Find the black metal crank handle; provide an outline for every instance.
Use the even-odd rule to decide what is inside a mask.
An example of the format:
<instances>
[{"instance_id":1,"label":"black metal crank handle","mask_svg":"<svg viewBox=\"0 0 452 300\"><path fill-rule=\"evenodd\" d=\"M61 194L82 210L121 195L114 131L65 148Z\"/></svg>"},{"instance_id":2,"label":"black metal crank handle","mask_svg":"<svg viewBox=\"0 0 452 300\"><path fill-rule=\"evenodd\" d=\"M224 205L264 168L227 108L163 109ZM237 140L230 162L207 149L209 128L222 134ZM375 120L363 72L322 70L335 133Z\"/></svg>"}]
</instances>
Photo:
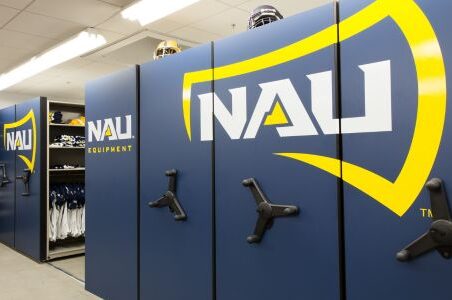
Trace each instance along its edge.
<instances>
[{"instance_id":1,"label":"black metal crank handle","mask_svg":"<svg viewBox=\"0 0 452 300\"><path fill-rule=\"evenodd\" d=\"M168 186L168 190L158 199L154 201L149 202L148 205L152 208L156 208L169 207L170 212L174 214L174 219L177 221L183 221L187 219L187 215L180 204L176 194L177 174L177 169L172 169L165 172L165 174L169 179Z\"/></svg>"},{"instance_id":2,"label":"black metal crank handle","mask_svg":"<svg viewBox=\"0 0 452 300\"><path fill-rule=\"evenodd\" d=\"M25 192L21 194L23 195L21 196L30 196L30 192L29 183L31 175L31 170L27 169L24 169L23 171L23 175L21 176L17 176L16 179L18 180L22 180L24 184L25 190Z\"/></svg>"},{"instance_id":3,"label":"black metal crank handle","mask_svg":"<svg viewBox=\"0 0 452 300\"><path fill-rule=\"evenodd\" d=\"M289 205L279 205L273 204L269 201L267 197L260 187L255 178L249 178L242 181L243 185L251 190L253 196L257 206L258 217L253 234L248 236L247 239L248 243L260 243L266 231L272 227L275 218L285 217L297 215L299 213L299 209L297 206Z\"/></svg>"},{"instance_id":4,"label":"black metal crank handle","mask_svg":"<svg viewBox=\"0 0 452 300\"><path fill-rule=\"evenodd\" d=\"M6 165L5 163L0 163L0 169L2 170L2 174L0 180L0 187L2 187L7 184L10 183L10 179L9 181L7 174Z\"/></svg>"}]
</instances>

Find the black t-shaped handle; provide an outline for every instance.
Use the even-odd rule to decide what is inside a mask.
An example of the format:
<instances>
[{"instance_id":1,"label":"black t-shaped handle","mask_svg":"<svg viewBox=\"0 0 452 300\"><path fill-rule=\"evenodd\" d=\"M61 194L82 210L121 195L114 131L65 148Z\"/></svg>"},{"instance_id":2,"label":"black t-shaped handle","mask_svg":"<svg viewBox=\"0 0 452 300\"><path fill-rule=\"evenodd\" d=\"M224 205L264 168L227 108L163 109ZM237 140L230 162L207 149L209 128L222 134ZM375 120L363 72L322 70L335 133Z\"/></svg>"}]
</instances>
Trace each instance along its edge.
<instances>
[{"instance_id":1,"label":"black t-shaped handle","mask_svg":"<svg viewBox=\"0 0 452 300\"><path fill-rule=\"evenodd\" d=\"M296 215L300 212L297 206L287 205L277 205L270 203L265 194L264 194L255 178L249 178L242 181L242 183L245 187L249 187L256 202L257 206L258 219L253 234L247 237L248 243L260 243L263 237L266 230L271 228L273 224L275 218L291 216Z\"/></svg>"},{"instance_id":2,"label":"black t-shaped handle","mask_svg":"<svg viewBox=\"0 0 452 300\"><path fill-rule=\"evenodd\" d=\"M452 257L452 222L446 192L442 180L438 178L434 178L427 182L426 186L429 191L433 221L428 231L396 254L396 258L403 263L414 259L426 253L436 249L444 258L449 259Z\"/></svg>"},{"instance_id":3,"label":"black t-shaped handle","mask_svg":"<svg viewBox=\"0 0 452 300\"><path fill-rule=\"evenodd\" d=\"M31 174L31 170L27 169L24 169L23 172L22 176L17 176L16 179L21 180L23 181L25 189L25 192L21 194L23 195L21 196L30 196L30 192L29 185Z\"/></svg>"},{"instance_id":4,"label":"black t-shaped handle","mask_svg":"<svg viewBox=\"0 0 452 300\"><path fill-rule=\"evenodd\" d=\"M7 174L6 165L5 163L0 163L0 169L2 172L2 174L0 180L0 187L2 187L7 184L10 183L10 179L9 181Z\"/></svg>"},{"instance_id":5,"label":"black t-shaped handle","mask_svg":"<svg viewBox=\"0 0 452 300\"><path fill-rule=\"evenodd\" d=\"M174 215L174 219L177 221L183 221L187 219L187 216L180 204L177 197L176 190L177 170L173 169L165 172L165 174L169 179L168 187L168 191L164 193L162 197L154 201L149 202L148 205L152 208L156 208L169 207L169 209Z\"/></svg>"}]
</instances>

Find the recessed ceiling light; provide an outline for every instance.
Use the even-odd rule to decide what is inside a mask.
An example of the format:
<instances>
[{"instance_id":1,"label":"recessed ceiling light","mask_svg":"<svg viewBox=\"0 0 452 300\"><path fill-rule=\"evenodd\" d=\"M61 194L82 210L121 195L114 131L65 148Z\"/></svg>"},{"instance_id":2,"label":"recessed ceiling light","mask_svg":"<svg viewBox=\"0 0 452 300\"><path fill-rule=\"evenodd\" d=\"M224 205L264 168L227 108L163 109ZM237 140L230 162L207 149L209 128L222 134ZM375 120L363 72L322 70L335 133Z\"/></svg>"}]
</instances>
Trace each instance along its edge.
<instances>
[{"instance_id":1,"label":"recessed ceiling light","mask_svg":"<svg viewBox=\"0 0 452 300\"><path fill-rule=\"evenodd\" d=\"M140 24L142 26L163 18L173 13L200 1L201 0L142 0L135 3L121 12L122 17L129 20L134 21L138 21Z\"/></svg>"},{"instance_id":2,"label":"recessed ceiling light","mask_svg":"<svg viewBox=\"0 0 452 300\"><path fill-rule=\"evenodd\" d=\"M84 54L106 43L106 39L102 35L98 34L91 28L80 33L73 38L49 50L38 56L33 57L32 59L6 73L0 75L0 90L3 90L52 67Z\"/></svg>"}]
</instances>

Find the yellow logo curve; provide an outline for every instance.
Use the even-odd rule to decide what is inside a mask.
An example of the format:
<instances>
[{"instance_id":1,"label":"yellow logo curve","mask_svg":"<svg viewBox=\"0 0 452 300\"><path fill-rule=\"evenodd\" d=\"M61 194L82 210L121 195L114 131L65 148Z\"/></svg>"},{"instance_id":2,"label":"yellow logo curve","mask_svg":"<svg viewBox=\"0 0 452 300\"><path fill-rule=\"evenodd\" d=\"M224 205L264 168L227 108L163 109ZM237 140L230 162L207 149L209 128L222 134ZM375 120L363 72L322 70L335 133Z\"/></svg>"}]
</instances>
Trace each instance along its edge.
<instances>
[{"instance_id":1,"label":"yellow logo curve","mask_svg":"<svg viewBox=\"0 0 452 300\"><path fill-rule=\"evenodd\" d=\"M22 159L26 165L28 169L32 172L34 172L36 153L36 142L37 144L36 135L37 137L36 121L34 113L32 109L22 118L22 119L15 122L14 123L4 124L4 145L6 149L6 131L10 129L15 129L25 124L29 121L31 121L32 125L32 156L31 160L25 156L23 155L18 155L18 157Z\"/></svg>"},{"instance_id":2,"label":"yellow logo curve","mask_svg":"<svg viewBox=\"0 0 452 300\"><path fill-rule=\"evenodd\" d=\"M348 18L298 42L266 54L251 59L220 67L188 73L184 74L183 91L183 110L185 125L188 137L191 141L191 85L213 80L215 73L215 80L224 79L262 70L303 57L338 43L337 30L339 25L339 43L361 33L385 19L390 18L396 23L404 35L411 49L415 64L418 83L418 104L417 117L411 145L404 164L396 180L392 182L378 174L359 166L330 157L304 153L274 153L279 156L288 158L312 165L342 179L371 197L399 216L403 216L413 204L421 191L434 165L442 137L446 113L447 91L445 67L440 46L434 30L428 19L414 0L377 0L364 9Z\"/></svg>"}]
</instances>

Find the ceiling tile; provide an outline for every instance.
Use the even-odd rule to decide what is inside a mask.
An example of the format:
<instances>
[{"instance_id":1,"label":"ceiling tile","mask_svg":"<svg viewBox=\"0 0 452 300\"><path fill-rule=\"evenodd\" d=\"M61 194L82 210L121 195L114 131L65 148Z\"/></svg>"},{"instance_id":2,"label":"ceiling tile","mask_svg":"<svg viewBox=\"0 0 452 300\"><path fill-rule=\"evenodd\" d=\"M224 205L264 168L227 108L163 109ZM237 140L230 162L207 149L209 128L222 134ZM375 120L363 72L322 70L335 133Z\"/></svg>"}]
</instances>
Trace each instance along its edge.
<instances>
[{"instance_id":1,"label":"ceiling tile","mask_svg":"<svg viewBox=\"0 0 452 300\"><path fill-rule=\"evenodd\" d=\"M144 27L163 33L170 32L194 22L204 19L213 14L216 14L231 7L213 0L201 0L201 1L169 16L163 19L154 22ZM144 28L137 22L133 22L123 19L120 14L119 14L96 27L98 28L105 29L119 33L128 35L141 30Z\"/></svg>"},{"instance_id":2,"label":"ceiling tile","mask_svg":"<svg viewBox=\"0 0 452 300\"><path fill-rule=\"evenodd\" d=\"M17 31L24 33L32 34L44 37L62 40L66 39L85 29L85 26L78 24L64 21L53 18L40 15L34 14L27 12L23 12L11 22L4 28Z\"/></svg>"},{"instance_id":3,"label":"ceiling tile","mask_svg":"<svg viewBox=\"0 0 452 300\"><path fill-rule=\"evenodd\" d=\"M53 39L46 38L14 31L4 29L0 29L0 46L7 46L13 48L24 49L33 51L34 53L38 53L48 48L57 43L57 41Z\"/></svg>"},{"instance_id":4,"label":"ceiling tile","mask_svg":"<svg viewBox=\"0 0 452 300\"><path fill-rule=\"evenodd\" d=\"M109 30L118 33L126 35L136 32L143 29L144 28L140 26L138 22L133 22L123 19L120 14L118 14L105 22L96 27L96 28Z\"/></svg>"},{"instance_id":5,"label":"ceiling tile","mask_svg":"<svg viewBox=\"0 0 452 300\"><path fill-rule=\"evenodd\" d=\"M153 54L155 49L160 41L149 37L146 37L123 47L106 54L101 57L95 58L99 62L105 62L125 66L130 66L136 64L140 64L144 63L153 59Z\"/></svg>"},{"instance_id":6,"label":"ceiling tile","mask_svg":"<svg viewBox=\"0 0 452 300\"><path fill-rule=\"evenodd\" d=\"M213 15L221 12L230 8L229 6L219 2L212 0L202 0L184 9L170 15L166 19L186 25L199 21Z\"/></svg>"},{"instance_id":7,"label":"ceiling tile","mask_svg":"<svg viewBox=\"0 0 452 300\"><path fill-rule=\"evenodd\" d=\"M248 18L248 14L244 11L236 8L232 8L218 14L196 23L191 25L199 29L208 28L209 32L215 33L224 37L240 32L247 30Z\"/></svg>"},{"instance_id":8,"label":"ceiling tile","mask_svg":"<svg viewBox=\"0 0 452 300\"><path fill-rule=\"evenodd\" d=\"M38 86L44 84L50 80L52 80L57 77L53 76L50 76L41 74L34 76L23 81L15 85L15 88L20 90L34 86Z\"/></svg>"},{"instance_id":9,"label":"ceiling tile","mask_svg":"<svg viewBox=\"0 0 452 300\"><path fill-rule=\"evenodd\" d=\"M0 6L0 27L4 26L6 24L16 16L20 11L16 9L10 8L11 7Z\"/></svg>"},{"instance_id":10,"label":"ceiling tile","mask_svg":"<svg viewBox=\"0 0 452 300\"><path fill-rule=\"evenodd\" d=\"M12 67L13 63L11 59L5 58L0 58L0 73L3 73Z\"/></svg>"},{"instance_id":11,"label":"ceiling tile","mask_svg":"<svg viewBox=\"0 0 452 300\"><path fill-rule=\"evenodd\" d=\"M135 1L136 0L98 0L100 1L112 4L120 7L124 7Z\"/></svg>"},{"instance_id":12,"label":"ceiling tile","mask_svg":"<svg viewBox=\"0 0 452 300\"><path fill-rule=\"evenodd\" d=\"M278 9L283 16L286 17L308 10L312 9L325 4L329 3L333 3L333 0L305 0L301 1L285 0L268 0L264 1L260 0L251 0L238 6L240 8L250 12L260 5L271 5Z\"/></svg>"},{"instance_id":13,"label":"ceiling tile","mask_svg":"<svg viewBox=\"0 0 452 300\"><path fill-rule=\"evenodd\" d=\"M64 69L66 71L70 71L77 70L86 66L93 63L93 61L89 59L83 58L75 58L71 60L60 65L54 68Z\"/></svg>"},{"instance_id":14,"label":"ceiling tile","mask_svg":"<svg viewBox=\"0 0 452 300\"><path fill-rule=\"evenodd\" d=\"M297 14L301 12L313 9L323 5L329 4L333 4L335 0L313 0L293 1L281 0L277 0L276 4L275 2L275 7L278 7L283 15L287 17ZM333 6L331 6L331 9L333 9Z\"/></svg>"},{"instance_id":15,"label":"ceiling tile","mask_svg":"<svg viewBox=\"0 0 452 300\"><path fill-rule=\"evenodd\" d=\"M221 38L221 36L216 34L204 31L193 27L188 26L181 28L170 33L178 38L183 39L184 39L190 42L201 43L206 43Z\"/></svg>"},{"instance_id":16,"label":"ceiling tile","mask_svg":"<svg viewBox=\"0 0 452 300\"><path fill-rule=\"evenodd\" d=\"M24 61L27 60L33 56L33 52L29 50L23 50L9 47L1 46L0 47L0 58L10 60L11 64L19 63Z\"/></svg>"},{"instance_id":17,"label":"ceiling tile","mask_svg":"<svg viewBox=\"0 0 452 300\"><path fill-rule=\"evenodd\" d=\"M65 94L67 91L79 93L81 96L83 93L84 87L88 81L93 80L102 76L113 73L125 68L124 66L120 65L109 64L103 63L92 63L77 70L66 72L61 76L55 78L51 80L51 84L49 84L48 89L52 94L64 97L69 97L70 95Z\"/></svg>"},{"instance_id":18,"label":"ceiling tile","mask_svg":"<svg viewBox=\"0 0 452 300\"><path fill-rule=\"evenodd\" d=\"M49 92L48 87L43 84L36 84L30 85L30 84L26 86L20 85L19 85L9 89L6 91L30 94L37 96L47 96Z\"/></svg>"},{"instance_id":19,"label":"ceiling tile","mask_svg":"<svg viewBox=\"0 0 452 300\"><path fill-rule=\"evenodd\" d=\"M237 6L242 4L250 0L216 0L218 1L231 6Z\"/></svg>"},{"instance_id":20,"label":"ceiling tile","mask_svg":"<svg viewBox=\"0 0 452 300\"><path fill-rule=\"evenodd\" d=\"M107 41L107 43L115 42L116 41L120 39L125 37L126 35L118 33L113 31L102 29L96 29L97 33L102 35Z\"/></svg>"},{"instance_id":21,"label":"ceiling tile","mask_svg":"<svg viewBox=\"0 0 452 300\"><path fill-rule=\"evenodd\" d=\"M54 67L36 76L41 76L41 74L44 76L54 76L59 77L64 76L70 73L80 69L94 62L89 59L85 58L80 58L78 57Z\"/></svg>"},{"instance_id":22,"label":"ceiling tile","mask_svg":"<svg viewBox=\"0 0 452 300\"><path fill-rule=\"evenodd\" d=\"M149 30L154 31L162 33L166 33L172 31L173 31L184 26L183 24L166 19L161 20L153 23L146 26L146 28L151 29Z\"/></svg>"},{"instance_id":23,"label":"ceiling tile","mask_svg":"<svg viewBox=\"0 0 452 300\"><path fill-rule=\"evenodd\" d=\"M85 25L86 26L95 26L109 18L121 9L120 8L107 3L94 0L57 0L59 1L51 0L36 0L33 4L28 7L27 11L69 21Z\"/></svg>"},{"instance_id":24,"label":"ceiling tile","mask_svg":"<svg viewBox=\"0 0 452 300\"><path fill-rule=\"evenodd\" d=\"M271 5L275 7L279 10L280 10L280 8L276 6L277 0L270 0L263 2L265 1L259 0L247 0L247 1L240 5L239 4L239 8L243 9L251 13L254 9L261 5ZM300 1L303 2L305 1ZM306 0L308 1L310 0Z\"/></svg>"},{"instance_id":25,"label":"ceiling tile","mask_svg":"<svg viewBox=\"0 0 452 300\"><path fill-rule=\"evenodd\" d=\"M35 95L46 96L55 95L56 93L60 93L66 89L73 87L66 83L67 81L62 77L49 77L38 75L13 86L7 89L7 91L11 92L31 94ZM80 85L79 89L83 89Z\"/></svg>"},{"instance_id":26,"label":"ceiling tile","mask_svg":"<svg viewBox=\"0 0 452 300\"><path fill-rule=\"evenodd\" d=\"M95 62L91 64L90 64L86 67L80 70L82 74L84 82L85 81L93 79L94 79L105 74L107 74L115 72L119 69L123 68L123 66L118 64L110 63L103 63ZM86 78L84 75L85 72L89 74L91 74L91 78Z\"/></svg>"},{"instance_id":27,"label":"ceiling tile","mask_svg":"<svg viewBox=\"0 0 452 300\"><path fill-rule=\"evenodd\" d=\"M0 5L3 5L18 9L22 9L24 8L32 2L34 0L0 0Z\"/></svg>"}]
</instances>

